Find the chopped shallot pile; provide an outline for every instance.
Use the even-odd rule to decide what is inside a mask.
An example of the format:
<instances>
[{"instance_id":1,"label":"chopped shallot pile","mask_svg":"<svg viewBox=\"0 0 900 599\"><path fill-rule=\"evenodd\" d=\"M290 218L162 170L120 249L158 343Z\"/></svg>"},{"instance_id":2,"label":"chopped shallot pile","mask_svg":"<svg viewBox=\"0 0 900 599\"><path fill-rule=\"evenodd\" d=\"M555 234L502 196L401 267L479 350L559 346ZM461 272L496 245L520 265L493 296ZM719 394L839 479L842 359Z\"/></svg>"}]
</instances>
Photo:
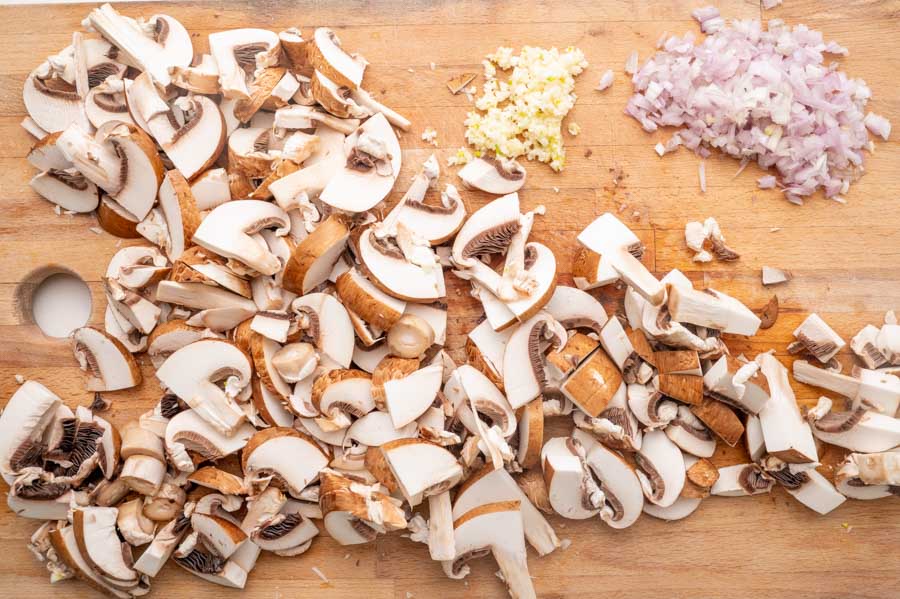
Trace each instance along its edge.
<instances>
[{"instance_id":1,"label":"chopped shallot pile","mask_svg":"<svg viewBox=\"0 0 900 599\"><path fill-rule=\"evenodd\" d=\"M865 110L872 93L863 80L852 78L827 61L826 54L847 55L847 50L834 42L824 42L821 33L799 24L792 29L779 20L769 20L766 29L756 20L736 20L726 25L715 7L704 7L693 11L707 37L697 46L691 33L666 39L661 50L644 63L632 76L635 92L627 104L626 113L638 120L648 133L667 126L680 128L664 147L669 152L682 145L707 158L715 147L746 164L754 160L763 168L773 167L786 198L796 204L822 187L826 197L838 199L864 171L863 149L873 149L868 133L888 139L890 124L885 118Z\"/></svg>"}]
</instances>

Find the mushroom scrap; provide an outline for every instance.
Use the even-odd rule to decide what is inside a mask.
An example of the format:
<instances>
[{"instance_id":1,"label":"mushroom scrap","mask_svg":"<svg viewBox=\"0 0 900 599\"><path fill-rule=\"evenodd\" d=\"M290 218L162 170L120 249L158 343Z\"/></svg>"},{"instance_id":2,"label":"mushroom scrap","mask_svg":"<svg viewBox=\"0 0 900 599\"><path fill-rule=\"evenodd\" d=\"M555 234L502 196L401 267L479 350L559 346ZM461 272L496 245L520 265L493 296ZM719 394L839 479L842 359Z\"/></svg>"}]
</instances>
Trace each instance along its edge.
<instances>
[{"instance_id":1,"label":"mushroom scrap","mask_svg":"<svg viewBox=\"0 0 900 599\"><path fill-rule=\"evenodd\" d=\"M30 544L55 581L76 577L117 598L140 597L168 561L211 583L242 589L262 552L299 557L324 533L343 545L370 543L379 536L405 529L454 580L468 576L468 561L492 556L513 598L536 597L525 545L545 556L563 545L546 513L627 529L643 514L670 521L687 517L709 496L755 495L779 486L812 510L830 512L847 497L870 499L896 494L898 426L900 334L896 321L864 329L849 344L867 366L848 375L797 361L794 377L847 397L846 410L832 412L829 398L802 415L785 367L771 354L737 358L728 351L729 335L754 336L761 320L737 299L713 289L698 289L677 269L659 279L642 263L642 240L613 214L602 214L578 236L573 286L559 285L557 255L530 235L544 207L522 208L523 169L513 162L482 158L458 173L467 185L499 196L471 213L459 188L442 180L436 156L423 161L401 199L388 209L384 203L400 175L402 157L395 130L410 123L364 90L367 60L345 50L334 31L240 29L209 34L210 53L194 61L189 34L169 15L133 20L105 4L87 18L103 39L81 38L29 74L24 97L32 118L46 133L28 157L42 172L31 183L41 195L68 210L94 211L107 232L138 240L112 255L102 283L108 301L103 326L82 327L71 338L88 390L105 393L149 383L162 388L155 407L119 428L86 407L74 409L37 381L24 381L0 415L0 473L9 485L8 504L18 515L42 521ZM468 334L460 366L449 356L447 272L454 273L480 302L485 316ZM845 343L815 314L795 332L800 349L827 366ZM818 473L817 439L852 451L833 482ZM710 461L720 440L733 447L745 440L751 461L720 467ZM608 314L592 290L616 283L626 287L622 313ZM549 419L571 421L567 434L550 436Z\"/></svg>"}]
</instances>

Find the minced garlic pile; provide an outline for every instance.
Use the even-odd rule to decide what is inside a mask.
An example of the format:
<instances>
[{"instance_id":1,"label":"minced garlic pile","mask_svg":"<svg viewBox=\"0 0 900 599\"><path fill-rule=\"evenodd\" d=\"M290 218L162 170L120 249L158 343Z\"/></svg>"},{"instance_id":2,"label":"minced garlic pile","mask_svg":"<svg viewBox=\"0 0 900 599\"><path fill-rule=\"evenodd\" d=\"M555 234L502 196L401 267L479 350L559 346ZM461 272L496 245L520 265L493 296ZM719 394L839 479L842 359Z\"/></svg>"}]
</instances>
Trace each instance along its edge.
<instances>
[{"instance_id":1,"label":"minced garlic pile","mask_svg":"<svg viewBox=\"0 0 900 599\"><path fill-rule=\"evenodd\" d=\"M492 152L502 157L513 158L523 155L549 164L557 172L565 165L565 150L562 140L561 123L575 103L574 78L586 68L588 64L579 48L570 47L561 52L554 48L548 49L526 46L515 56L512 48L502 47L483 61L485 82L482 95L474 102L478 111L469 112L466 121L466 139L475 149L476 156ZM513 70L506 80L497 79L498 70Z\"/></svg>"}]
</instances>

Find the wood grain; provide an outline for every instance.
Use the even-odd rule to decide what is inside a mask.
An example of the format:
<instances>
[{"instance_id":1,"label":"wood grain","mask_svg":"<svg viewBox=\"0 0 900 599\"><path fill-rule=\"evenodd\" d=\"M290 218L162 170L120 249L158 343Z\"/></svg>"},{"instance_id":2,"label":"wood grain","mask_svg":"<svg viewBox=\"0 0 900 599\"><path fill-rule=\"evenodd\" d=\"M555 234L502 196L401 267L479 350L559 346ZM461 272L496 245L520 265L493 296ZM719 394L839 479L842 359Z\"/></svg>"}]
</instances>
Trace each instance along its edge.
<instances>
[{"instance_id":1,"label":"wood grain","mask_svg":"<svg viewBox=\"0 0 900 599\"><path fill-rule=\"evenodd\" d=\"M736 177L736 161L718 157L707 159L708 193L698 192L697 158L684 150L659 160L651 147L668 133L649 135L621 112L632 89L621 68L633 48L646 58L661 33L698 32L689 12L704 2L683 0L569 0L560 3L531 0L402 0L391 2L264 1L123 4L126 15L166 13L177 17L194 35L195 50L205 50L207 32L236 27L332 26L346 45L373 61L366 75L366 87L413 119L413 129L402 136L403 170L389 202L400 198L417 167L433 150L443 162L462 143L468 100L446 93L445 81L458 73L479 68L481 58L500 45L579 46L592 65L577 81L578 103L569 118L583 127L579 137L566 136L569 165L561 176L538 164L529 165L529 183L521 195L526 208L544 204L549 214L535 224L533 237L555 250L565 284L576 233L601 211L615 211L647 244L645 263L659 274L678 267L697 283L722 289L758 309L776 292L783 308L776 326L754 338L728 340L734 353L773 350L785 360L791 330L811 311L819 312L846 340L865 324L880 321L886 309L900 309L900 173L900 143L880 143L865 164L868 174L849 191L847 206L817 198L804 207L789 206L776 192L754 189L761 171L752 166ZM569 548L529 563L541 597L685 598L896 598L900 581L900 501L848 502L829 516L819 517L778 489L769 496L709 499L689 520L669 524L646 517L626 531L612 531L598 521L578 522L553 519L560 537L573 540ZM46 384L73 406L91 402L67 342L44 337L16 304L18 284L36 269L55 263L73 270L90 283L94 302L91 321L101 324L105 302L99 281L119 241L88 230L96 224L92 216L58 216L27 187L33 173L23 157L33 141L18 125L24 114L20 92L25 75L43 57L67 45L89 5L0 8L0 169L6 177L0 189L0 339L0 402L15 392L17 373ZM491 560L481 560L465 582L447 580L423 547L394 534L365 547L340 547L323 535L305 555L296 558L262 557L242 596L266 598L325 597L505 597ZM841 64L852 76L864 78L875 93L869 108L900 124L900 35L900 0L786 0L786 5L764 13L756 0L713 1L728 18L785 18L789 24L804 22L851 49ZM84 584L69 582L51 588L47 574L24 547L36 524L13 516L5 506L0 511L0 592L5 597L95 596ZM737 263L694 264L682 238L685 221L715 215L733 247L743 255ZM205 599L240 594L200 581L171 565L153 582L154 596ZM114 393L110 418L119 425L147 410L161 393L148 363L142 360L146 383L137 389ZM455 279L447 291L452 314L448 343L457 358L480 308ZM758 274L763 264L792 270L795 280L772 290L762 288ZM597 294L611 313L619 308L622 291L608 287ZM616 71L615 85L603 94L591 91L606 67ZM721 447L714 459L720 466L745 460L741 451ZM797 383L797 395L804 404L814 403L820 392ZM425 126L439 130L436 150L419 139ZM464 197L472 210L484 203L488 196L469 192ZM833 465L842 452L823 447L823 461ZM556 422L550 432L565 435L568 424ZM315 565L331 580L324 584L311 570ZM612 185L612 170L623 173L620 185ZM839 357L848 366L852 360L847 351Z\"/></svg>"}]
</instances>

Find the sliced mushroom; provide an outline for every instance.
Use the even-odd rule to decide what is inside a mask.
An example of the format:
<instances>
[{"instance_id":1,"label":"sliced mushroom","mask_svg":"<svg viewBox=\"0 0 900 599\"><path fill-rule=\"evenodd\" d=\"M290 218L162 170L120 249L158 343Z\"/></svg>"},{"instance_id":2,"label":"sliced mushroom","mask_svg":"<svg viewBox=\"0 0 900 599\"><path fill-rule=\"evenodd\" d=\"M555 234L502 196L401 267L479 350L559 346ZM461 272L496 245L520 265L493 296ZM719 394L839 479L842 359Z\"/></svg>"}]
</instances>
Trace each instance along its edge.
<instances>
[{"instance_id":1,"label":"sliced mushroom","mask_svg":"<svg viewBox=\"0 0 900 599\"><path fill-rule=\"evenodd\" d=\"M143 495L153 495L158 491L165 475L166 469L165 463L157 458L146 455L136 454L124 460L119 477L132 490Z\"/></svg>"},{"instance_id":2,"label":"sliced mushroom","mask_svg":"<svg viewBox=\"0 0 900 599\"><path fill-rule=\"evenodd\" d=\"M100 198L96 185L87 179L78 171L73 168L62 170L52 168L44 172L40 173L30 180L30 185L35 192L65 210L80 213L91 212L97 208Z\"/></svg>"},{"instance_id":3,"label":"sliced mushroom","mask_svg":"<svg viewBox=\"0 0 900 599\"><path fill-rule=\"evenodd\" d=\"M358 239L358 256L371 278L371 282L385 292L397 298L407 301L428 303L440 299L445 293L443 273L433 253L429 253L429 259L434 261L421 265L410 262L398 245L388 240L377 240L371 227L364 230Z\"/></svg>"},{"instance_id":4,"label":"sliced mushroom","mask_svg":"<svg viewBox=\"0 0 900 599\"><path fill-rule=\"evenodd\" d=\"M369 118L355 131L348 136L344 143L344 149L347 162L344 168L335 174L322 191L319 198L324 203L337 209L355 213L369 210L385 198L393 186L401 167L401 151L396 135L384 115L379 113Z\"/></svg>"},{"instance_id":5,"label":"sliced mushroom","mask_svg":"<svg viewBox=\"0 0 900 599\"><path fill-rule=\"evenodd\" d=\"M246 485L251 489L263 489L271 484L276 484L293 497L299 498L303 489L316 480L320 472L328 463L329 457L312 439L293 429L274 427L255 433L248 442L241 459Z\"/></svg>"},{"instance_id":6,"label":"sliced mushroom","mask_svg":"<svg viewBox=\"0 0 900 599\"><path fill-rule=\"evenodd\" d=\"M752 495L770 492L775 482L764 476L761 469L756 464L739 464L735 465L719 468L719 477L711 488L711 494L715 496L741 496Z\"/></svg>"},{"instance_id":7,"label":"sliced mushroom","mask_svg":"<svg viewBox=\"0 0 900 599\"><path fill-rule=\"evenodd\" d=\"M566 342L567 336L562 326L546 313L539 313L519 325L509 339L503 357L504 387L506 395L513 409L517 409L540 395L546 385L543 357L543 345L548 344L559 350Z\"/></svg>"},{"instance_id":8,"label":"sliced mushroom","mask_svg":"<svg viewBox=\"0 0 900 599\"><path fill-rule=\"evenodd\" d=\"M498 195L503 195L517 192L524 185L526 177L525 169L516 160L490 156L477 158L467 163L457 174L468 187Z\"/></svg>"},{"instance_id":9,"label":"sliced mushroom","mask_svg":"<svg viewBox=\"0 0 900 599\"><path fill-rule=\"evenodd\" d=\"M681 451L661 430L648 432L644 434L640 450L635 455L635 461L638 467L637 474L646 498L652 503L662 507L669 507L678 499L685 482L685 466Z\"/></svg>"},{"instance_id":10,"label":"sliced mushroom","mask_svg":"<svg viewBox=\"0 0 900 599\"><path fill-rule=\"evenodd\" d=\"M134 567L136 571L154 578L160 571L175 550L188 529L183 520L176 518L158 530L151 543L135 562Z\"/></svg>"},{"instance_id":11,"label":"sliced mushroom","mask_svg":"<svg viewBox=\"0 0 900 599\"><path fill-rule=\"evenodd\" d=\"M550 504L559 515L569 519L586 519L597 515L604 506L605 496L585 463L585 449L576 438L557 437L546 441L541 454L542 467Z\"/></svg>"},{"instance_id":12,"label":"sliced mushroom","mask_svg":"<svg viewBox=\"0 0 900 599\"><path fill-rule=\"evenodd\" d=\"M260 523L250 535L251 540L263 550L270 551L282 556L288 556L297 555L305 550L313 538L319 534L319 529L312 521L301 513L297 502L287 502L280 512Z\"/></svg>"},{"instance_id":13,"label":"sliced mushroom","mask_svg":"<svg viewBox=\"0 0 900 599\"><path fill-rule=\"evenodd\" d=\"M420 369L404 377L385 381L383 385L384 401L387 410L391 417L394 428L399 429L413 422L431 406L441 386L443 365L432 365Z\"/></svg>"},{"instance_id":14,"label":"sliced mushroom","mask_svg":"<svg viewBox=\"0 0 900 599\"><path fill-rule=\"evenodd\" d=\"M117 237L129 239L139 238L143 235L138 229L140 223L135 217L108 196L101 194L100 202L97 208L97 217L98 223L103 230ZM153 219L156 210L152 210L145 221L149 228L151 224L149 219ZM152 233L148 229L148 234ZM155 242L155 238L150 240ZM152 235L156 234L155 230Z\"/></svg>"},{"instance_id":15,"label":"sliced mushroom","mask_svg":"<svg viewBox=\"0 0 900 599\"><path fill-rule=\"evenodd\" d=\"M627 385L623 383L615 393L607 406L598 417L590 417L579 410L573 411L573 419L576 427L588 432L604 444L612 448L626 452L633 452L640 449L642 442L642 432L637 419L630 409L627 399Z\"/></svg>"},{"instance_id":16,"label":"sliced mushroom","mask_svg":"<svg viewBox=\"0 0 900 599\"><path fill-rule=\"evenodd\" d=\"M700 404L690 406L691 413L704 423L707 427L727 444L732 447L736 445L744 433L744 427L740 419L730 407L724 403L710 397L705 397Z\"/></svg>"},{"instance_id":17,"label":"sliced mushroom","mask_svg":"<svg viewBox=\"0 0 900 599\"><path fill-rule=\"evenodd\" d=\"M196 176L191 183L191 190L198 210L203 211L211 210L217 206L232 199L228 184L227 171L223 168L211 168Z\"/></svg>"},{"instance_id":18,"label":"sliced mushroom","mask_svg":"<svg viewBox=\"0 0 900 599\"><path fill-rule=\"evenodd\" d=\"M759 414L766 404L769 398L769 388L766 379L759 374L759 365L755 362L743 363L730 356L722 356L704 373L704 385L716 398L722 401L753 415Z\"/></svg>"},{"instance_id":19,"label":"sliced mushroom","mask_svg":"<svg viewBox=\"0 0 900 599\"><path fill-rule=\"evenodd\" d=\"M606 354L611 358L623 375L623 380L629 383L639 383L644 384L648 382L653 373L649 365L644 362L633 345L630 338L618 318L609 319L599 332L599 340ZM660 386L662 388L663 374L660 370Z\"/></svg>"},{"instance_id":20,"label":"sliced mushroom","mask_svg":"<svg viewBox=\"0 0 900 599\"><path fill-rule=\"evenodd\" d=\"M640 242L635 242L635 236L620 220L610 213L606 213L595 220L579 234L578 241L588 249L600 255L600 261L605 264L652 305L657 306L662 304L666 297L666 288L643 265L634 253L640 249Z\"/></svg>"},{"instance_id":21,"label":"sliced mushroom","mask_svg":"<svg viewBox=\"0 0 900 599\"><path fill-rule=\"evenodd\" d=\"M324 293L311 293L294 299L291 306L302 326L304 336L309 338L322 354L339 366L345 368L349 367L352 360L354 349L354 336L353 327L346 309L335 297Z\"/></svg>"},{"instance_id":22,"label":"sliced mushroom","mask_svg":"<svg viewBox=\"0 0 900 599\"><path fill-rule=\"evenodd\" d=\"M219 74L219 86L225 98L245 98L250 96L249 80L257 67L257 56L279 46L278 35L270 31L262 29L244 28L213 33L209 35L209 43L210 51L217 65Z\"/></svg>"},{"instance_id":23,"label":"sliced mushroom","mask_svg":"<svg viewBox=\"0 0 900 599\"><path fill-rule=\"evenodd\" d=\"M398 429L394 427L391 417L386 411L375 410L354 421L346 432L346 438L369 447L379 447L388 442L398 439L415 437L416 433L416 423L412 422Z\"/></svg>"},{"instance_id":24,"label":"sliced mushroom","mask_svg":"<svg viewBox=\"0 0 900 599\"><path fill-rule=\"evenodd\" d=\"M362 81L366 63L355 59L352 55L347 54L341 46L341 42L333 30L321 27L315 30L313 37L307 44L307 58L309 65L326 76L340 86L354 90L358 88Z\"/></svg>"},{"instance_id":25,"label":"sliced mushroom","mask_svg":"<svg viewBox=\"0 0 900 599\"><path fill-rule=\"evenodd\" d=\"M226 435L234 434L244 420L244 414L233 400L239 391L249 384L252 371L252 366L247 355L234 345L224 340L207 339L197 341L179 349L169 356L156 373L162 384L184 401L215 428ZM227 379L224 390L217 383Z\"/></svg>"},{"instance_id":26,"label":"sliced mushroom","mask_svg":"<svg viewBox=\"0 0 900 599\"><path fill-rule=\"evenodd\" d=\"M129 112L125 96L125 89L130 85L131 81L111 77L90 90L85 98L85 111L88 119L94 127L99 128L112 121L118 121L130 124L135 124Z\"/></svg>"},{"instance_id":27,"label":"sliced mushroom","mask_svg":"<svg viewBox=\"0 0 900 599\"><path fill-rule=\"evenodd\" d=\"M888 451L868 454L853 453L848 456L848 461L854 465L858 473L860 481L868 485L887 485L895 487L900 483L900 454L896 451Z\"/></svg>"},{"instance_id":28,"label":"sliced mushroom","mask_svg":"<svg viewBox=\"0 0 900 599\"><path fill-rule=\"evenodd\" d=\"M518 421L517 429L518 435L518 448L516 456L516 460L521 467L526 469L536 465L540 462L540 453L543 446L544 428L543 401L538 398L527 404L521 411Z\"/></svg>"},{"instance_id":29,"label":"sliced mushroom","mask_svg":"<svg viewBox=\"0 0 900 599\"><path fill-rule=\"evenodd\" d=\"M586 328L598 334L607 323L608 318L602 304L589 294L577 288L560 285L554 289L552 297L543 309L556 319L565 329Z\"/></svg>"},{"instance_id":30,"label":"sliced mushroom","mask_svg":"<svg viewBox=\"0 0 900 599\"><path fill-rule=\"evenodd\" d=\"M126 542L133 546L139 546L147 544L153 541L156 528L156 523L143 515L142 511L143 501L139 498L117 505L118 512L116 524L119 531Z\"/></svg>"},{"instance_id":31,"label":"sliced mushroom","mask_svg":"<svg viewBox=\"0 0 900 599\"><path fill-rule=\"evenodd\" d=\"M831 482L814 469L809 469L783 478L777 474L772 473L789 494L806 506L822 515L828 514L842 504L846 499L834 486Z\"/></svg>"},{"instance_id":32,"label":"sliced mushroom","mask_svg":"<svg viewBox=\"0 0 900 599\"><path fill-rule=\"evenodd\" d=\"M761 424L759 417L751 414L747 416L745 428L745 441L748 453L752 461L757 462L765 455L765 444Z\"/></svg>"},{"instance_id":33,"label":"sliced mushroom","mask_svg":"<svg viewBox=\"0 0 900 599\"><path fill-rule=\"evenodd\" d=\"M394 208L398 213L397 220L409 229L413 230L423 237L434 247L450 240L462 228L467 209L457 189L452 184L448 184L440 196L441 201L438 205L424 202L424 191L421 198L409 197L414 188L412 186L403 201Z\"/></svg>"},{"instance_id":34,"label":"sliced mushroom","mask_svg":"<svg viewBox=\"0 0 900 599\"><path fill-rule=\"evenodd\" d=\"M484 320L469 332L466 344L466 353L469 363L487 376L496 385L502 390L503 382L502 377L504 352L509 340L516 329L509 328L501 332L494 331L488 320Z\"/></svg>"},{"instance_id":35,"label":"sliced mushroom","mask_svg":"<svg viewBox=\"0 0 900 599\"><path fill-rule=\"evenodd\" d=\"M50 542L55 552L67 565L73 571L79 574L81 578L96 589L104 593L120 599L128 599L133 597L132 593L112 585L109 580L97 573L92 564L88 562L80 550L75 533L74 526L70 525L55 529L50 532Z\"/></svg>"},{"instance_id":36,"label":"sliced mushroom","mask_svg":"<svg viewBox=\"0 0 900 599\"><path fill-rule=\"evenodd\" d=\"M419 505L424 497L445 491L458 483L462 476L462 468L453 455L444 448L418 439L399 439L383 444L379 449L404 496L411 506Z\"/></svg>"},{"instance_id":37,"label":"sliced mushroom","mask_svg":"<svg viewBox=\"0 0 900 599\"><path fill-rule=\"evenodd\" d=\"M870 410L863 404L848 412L831 412L832 401L825 397L820 397L817 406L806 414L815 437L825 442L857 452L875 453L889 450L900 445L900 419L895 418Z\"/></svg>"},{"instance_id":38,"label":"sliced mushroom","mask_svg":"<svg viewBox=\"0 0 900 599\"><path fill-rule=\"evenodd\" d=\"M276 256L251 236L264 228L277 227L276 234L283 235L290 229L290 223L287 214L276 205L257 200L238 200L225 203L213 209L204 219L194 234L193 241L223 257L233 259L265 275L274 275L282 269L282 265Z\"/></svg>"},{"instance_id":39,"label":"sliced mushroom","mask_svg":"<svg viewBox=\"0 0 900 599\"><path fill-rule=\"evenodd\" d=\"M400 358L419 358L435 341L435 332L427 320L410 313L405 313L391 326L386 338L386 342L391 355Z\"/></svg>"},{"instance_id":40,"label":"sliced mushroom","mask_svg":"<svg viewBox=\"0 0 900 599\"><path fill-rule=\"evenodd\" d=\"M147 346L147 353L150 358L154 368L159 368L170 355L179 349L203 338L205 334L203 329L190 326L184 320L177 319L159 324L148 337Z\"/></svg>"},{"instance_id":41,"label":"sliced mushroom","mask_svg":"<svg viewBox=\"0 0 900 599\"><path fill-rule=\"evenodd\" d=\"M696 290L669 284L668 289L668 311L672 318L681 323L688 323L740 335L753 335L758 331L761 321L752 311L733 297L712 289Z\"/></svg>"},{"instance_id":42,"label":"sliced mushroom","mask_svg":"<svg viewBox=\"0 0 900 599\"><path fill-rule=\"evenodd\" d=\"M113 143L104 143L103 139L97 140L75 124L62 131L56 143L65 158L86 178L112 196L117 195L122 188L124 182L122 178L122 159L117 152Z\"/></svg>"},{"instance_id":43,"label":"sliced mushroom","mask_svg":"<svg viewBox=\"0 0 900 599\"><path fill-rule=\"evenodd\" d=\"M345 250L350 233L347 220L338 214L330 216L302 241L294 249L284 269L283 284L284 288L298 294L308 293L326 280L338 259Z\"/></svg>"},{"instance_id":44,"label":"sliced mushroom","mask_svg":"<svg viewBox=\"0 0 900 599\"><path fill-rule=\"evenodd\" d=\"M711 432L703 422L693 414L688 406L680 405L677 409L677 415L664 429L666 436L683 451L702 458L712 457L716 448L716 441Z\"/></svg>"},{"instance_id":45,"label":"sliced mushroom","mask_svg":"<svg viewBox=\"0 0 900 599\"><path fill-rule=\"evenodd\" d=\"M354 267L339 276L335 286L342 303L369 324L383 330L389 330L402 316L407 306L405 302L385 293L371 282Z\"/></svg>"},{"instance_id":46,"label":"sliced mushroom","mask_svg":"<svg viewBox=\"0 0 900 599\"><path fill-rule=\"evenodd\" d=\"M9 400L0 416L0 471L9 484L23 466L23 458L43 449L41 439L45 429L53 420L58 408L61 404L61 400L47 388L35 381L25 381L15 392Z\"/></svg>"},{"instance_id":47,"label":"sliced mushroom","mask_svg":"<svg viewBox=\"0 0 900 599\"><path fill-rule=\"evenodd\" d=\"M804 349L823 364L828 364L846 344L840 336L817 314L812 313L794 330L793 335Z\"/></svg>"},{"instance_id":48,"label":"sliced mushroom","mask_svg":"<svg viewBox=\"0 0 900 599\"><path fill-rule=\"evenodd\" d=\"M771 397L759 414L767 453L776 457L787 463L797 463L818 462L818 455L814 438L808 425L803 419L798 408L794 392L790 385L786 368L771 354L760 354L756 359L760 363L762 375L767 379Z\"/></svg>"},{"instance_id":49,"label":"sliced mushroom","mask_svg":"<svg viewBox=\"0 0 900 599\"><path fill-rule=\"evenodd\" d=\"M600 482L600 487L605 496L605 505L599 513L601 520L614 529L623 529L632 525L641 514L644 504L644 497L641 484L633 468L618 454L595 442L586 454L585 462Z\"/></svg>"},{"instance_id":50,"label":"sliced mushroom","mask_svg":"<svg viewBox=\"0 0 900 599\"><path fill-rule=\"evenodd\" d=\"M635 384L629 384L627 388L628 403L629 409L647 430L655 430L664 428L676 418L678 409L674 402L666 400L662 394L651 386Z\"/></svg>"},{"instance_id":51,"label":"sliced mushroom","mask_svg":"<svg viewBox=\"0 0 900 599\"><path fill-rule=\"evenodd\" d=\"M172 464L183 472L191 472L195 470L194 464L187 451L195 453L207 460L217 460L241 450L256 430L248 423L241 424L231 436L223 435L192 408L177 414L171 418L166 428L164 440L168 457Z\"/></svg>"},{"instance_id":52,"label":"sliced mushroom","mask_svg":"<svg viewBox=\"0 0 900 599\"><path fill-rule=\"evenodd\" d=\"M191 515L191 529L197 533L204 543L208 547L224 560L232 556L242 542L248 537L240 528L231 522L221 517L196 512Z\"/></svg>"},{"instance_id":53,"label":"sliced mushroom","mask_svg":"<svg viewBox=\"0 0 900 599\"><path fill-rule=\"evenodd\" d=\"M375 402L373 398L373 381L371 376L363 371L348 369L334 369L317 378L313 384L311 398L313 404L322 415L316 422L323 430L330 431L346 428L350 423L349 416L363 417L375 408Z\"/></svg>"},{"instance_id":54,"label":"sliced mushroom","mask_svg":"<svg viewBox=\"0 0 900 599\"><path fill-rule=\"evenodd\" d=\"M110 586L130 588L138 584L138 575L126 559L122 544L116 531L117 509L102 507L84 507L73 510L72 519L75 538L81 555L100 577L109 581Z\"/></svg>"},{"instance_id":55,"label":"sliced mushroom","mask_svg":"<svg viewBox=\"0 0 900 599\"><path fill-rule=\"evenodd\" d=\"M73 332L72 337L74 345L73 351L81 369L87 373L87 391L111 391L130 388L139 385L142 379L140 369L130 352L116 339L93 327L83 327Z\"/></svg>"}]
</instances>

